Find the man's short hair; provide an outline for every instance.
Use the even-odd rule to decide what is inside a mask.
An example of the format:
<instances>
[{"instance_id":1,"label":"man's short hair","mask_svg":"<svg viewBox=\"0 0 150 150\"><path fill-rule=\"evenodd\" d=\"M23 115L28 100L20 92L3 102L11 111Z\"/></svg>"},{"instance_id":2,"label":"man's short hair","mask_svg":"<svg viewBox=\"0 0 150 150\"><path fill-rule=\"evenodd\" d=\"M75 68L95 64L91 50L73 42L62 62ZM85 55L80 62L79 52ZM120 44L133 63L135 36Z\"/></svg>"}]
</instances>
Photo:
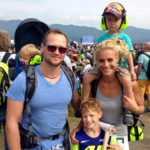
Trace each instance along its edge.
<instances>
[{"instance_id":1,"label":"man's short hair","mask_svg":"<svg viewBox=\"0 0 150 150\"><path fill-rule=\"evenodd\" d=\"M47 40L47 36L52 33L54 34L58 34L63 35L66 39L67 44L68 43L68 39L65 33L60 30L56 29L48 29L50 30L46 32L43 39L43 44L46 44Z\"/></svg>"},{"instance_id":2,"label":"man's short hair","mask_svg":"<svg viewBox=\"0 0 150 150\"><path fill-rule=\"evenodd\" d=\"M11 42L10 38L8 34L5 30L0 30L0 51L4 51L8 52L11 46Z\"/></svg>"}]
</instances>

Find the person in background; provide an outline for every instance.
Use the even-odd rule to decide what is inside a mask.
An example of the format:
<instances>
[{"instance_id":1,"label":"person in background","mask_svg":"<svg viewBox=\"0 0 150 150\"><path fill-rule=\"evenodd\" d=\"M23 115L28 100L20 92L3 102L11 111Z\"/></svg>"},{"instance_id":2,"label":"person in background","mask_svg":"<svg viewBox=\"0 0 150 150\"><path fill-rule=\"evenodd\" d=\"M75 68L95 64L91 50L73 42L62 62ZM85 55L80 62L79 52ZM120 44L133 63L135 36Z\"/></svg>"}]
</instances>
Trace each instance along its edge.
<instances>
[{"instance_id":1,"label":"person in background","mask_svg":"<svg viewBox=\"0 0 150 150\"><path fill-rule=\"evenodd\" d=\"M0 30L0 60L2 60L2 59L6 53L10 53L11 43L11 41L7 31L3 30ZM15 54L11 54L8 59L7 61L7 65L9 61L12 57L14 59L16 55Z\"/></svg>"},{"instance_id":2,"label":"person in background","mask_svg":"<svg viewBox=\"0 0 150 150\"><path fill-rule=\"evenodd\" d=\"M13 54L8 54L10 49L11 45L11 41L9 36L7 32L4 30L0 30L0 61L4 60L3 59L7 54L9 55L6 61L7 65L9 60L9 59L14 58L15 58L15 55ZM5 142L5 150L9 150L8 149L6 138L5 126L6 120L6 105L4 105L4 106L0 108L0 128L2 123L3 125L4 132Z\"/></svg>"},{"instance_id":3,"label":"person in background","mask_svg":"<svg viewBox=\"0 0 150 150\"><path fill-rule=\"evenodd\" d=\"M148 95L147 96L147 104L148 104L146 109L144 110L148 113L150 113L150 79L147 77L146 72L148 67L148 63L150 59L150 42L146 42L148 43L144 43L142 46L143 51L144 49L144 53L139 56L138 63L137 75L138 79L138 83L140 91L140 94L142 98L142 99L144 103L144 94Z\"/></svg>"}]
</instances>

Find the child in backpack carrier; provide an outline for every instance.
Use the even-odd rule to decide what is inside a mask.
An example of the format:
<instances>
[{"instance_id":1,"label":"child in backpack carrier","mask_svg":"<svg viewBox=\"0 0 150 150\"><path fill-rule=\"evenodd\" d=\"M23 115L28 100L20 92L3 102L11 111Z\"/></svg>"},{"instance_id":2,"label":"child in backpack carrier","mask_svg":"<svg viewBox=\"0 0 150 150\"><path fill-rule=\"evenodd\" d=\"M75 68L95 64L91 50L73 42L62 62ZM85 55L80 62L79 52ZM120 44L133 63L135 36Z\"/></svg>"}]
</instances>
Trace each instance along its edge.
<instances>
[{"instance_id":1,"label":"child in backpack carrier","mask_svg":"<svg viewBox=\"0 0 150 150\"><path fill-rule=\"evenodd\" d=\"M31 65L39 64L41 61L41 51L39 49L38 50L34 44L28 44L24 46L23 46L20 51L19 54L19 64L22 68L23 67Z\"/></svg>"},{"instance_id":2,"label":"child in backpack carrier","mask_svg":"<svg viewBox=\"0 0 150 150\"><path fill-rule=\"evenodd\" d=\"M34 44L28 44L24 46L23 46L20 51L18 55L17 53L15 60L14 59L10 59L9 62L9 75L11 80L13 81L17 76L21 71L22 73L22 69L30 65L33 65L40 64L42 59L41 56L41 51L39 49L38 50Z\"/></svg>"}]
</instances>

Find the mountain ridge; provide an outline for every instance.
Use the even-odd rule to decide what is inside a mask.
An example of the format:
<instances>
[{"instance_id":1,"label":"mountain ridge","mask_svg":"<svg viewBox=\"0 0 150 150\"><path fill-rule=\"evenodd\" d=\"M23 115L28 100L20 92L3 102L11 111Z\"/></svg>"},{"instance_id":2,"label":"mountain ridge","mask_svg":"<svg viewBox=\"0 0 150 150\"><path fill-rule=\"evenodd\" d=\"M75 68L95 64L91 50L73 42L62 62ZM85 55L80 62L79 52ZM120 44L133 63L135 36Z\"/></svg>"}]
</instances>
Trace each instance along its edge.
<instances>
[{"instance_id":1,"label":"mountain ridge","mask_svg":"<svg viewBox=\"0 0 150 150\"><path fill-rule=\"evenodd\" d=\"M75 41L80 42L83 35L84 36L94 36L95 41L96 41L98 37L107 32L106 30L105 32L97 28L93 27L83 26L79 26L71 24L67 25L57 24L50 24L52 25L47 25L51 28L56 28L62 30L68 37L69 41ZM148 29L144 29L131 26L128 26L126 30L124 31L122 31L131 37L132 42L146 42L150 40L149 38L150 36L150 30ZM21 22L22 20L17 19L15 20L10 20L4 21L6 20L0 20L0 29L2 30L6 30L8 33L11 39L15 39L14 38L15 31L17 27Z\"/></svg>"}]
</instances>

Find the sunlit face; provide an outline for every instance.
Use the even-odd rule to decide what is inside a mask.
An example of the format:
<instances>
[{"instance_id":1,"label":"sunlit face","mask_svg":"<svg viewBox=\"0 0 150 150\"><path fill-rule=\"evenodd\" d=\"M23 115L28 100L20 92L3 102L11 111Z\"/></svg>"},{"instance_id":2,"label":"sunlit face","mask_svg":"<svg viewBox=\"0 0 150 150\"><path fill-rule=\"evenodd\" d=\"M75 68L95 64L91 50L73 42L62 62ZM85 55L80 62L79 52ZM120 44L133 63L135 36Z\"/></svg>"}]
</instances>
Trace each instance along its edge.
<instances>
[{"instance_id":1,"label":"sunlit face","mask_svg":"<svg viewBox=\"0 0 150 150\"><path fill-rule=\"evenodd\" d=\"M94 111L93 111L89 109L87 112L82 113L82 118L84 125L85 128L88 129L93 129L99 126L99 119L101 118L102 114L101 110L100 112Z\"/></svg>"},{"instance_id":2,"label":"sunlit face","mask_svg":"<svg viewBox=\"0 0 150 150\"><path fill-rule=\"evenodd\" d=\"M111 32L118 32L121 24L122 22L122 18L118 18L115 16L111 14L106 14L105 17L107 27L110 33Z\"/></svg>"},{"instance_id":3,"label":"sunlit face","mask_svg":"<svg viewBox=\"0 0 150 150\"><path fill-rule=\"evenodd\" d=\"M97 62L99 66L100 71L102 72L103 76L109 76L115 73L117 64L119 60L117 56L116 56L114 51L110 49L107 49L99 51L97 58Z\"/></svg>"},{"instance_id":4,"label":"sunlit face","mask_svg":"<svg viewBox=\"0 0 150 150\"><path fill-rule=\"evenodd\" d=\"M53 66L57 66L60 65L64 58L66 54L67 53L60 53L58 49L59 47L63 48L67 48L67 41L64 35L51 33L52 34L49 34L47 38L47 41L44 45L43 43L41 48L43 52L43 61L44 61L49 64ZM50 45L56 47L57 47L56 51L52 52L48 51L48 47L46 47Z\"/></svg>"}]
</instances>

